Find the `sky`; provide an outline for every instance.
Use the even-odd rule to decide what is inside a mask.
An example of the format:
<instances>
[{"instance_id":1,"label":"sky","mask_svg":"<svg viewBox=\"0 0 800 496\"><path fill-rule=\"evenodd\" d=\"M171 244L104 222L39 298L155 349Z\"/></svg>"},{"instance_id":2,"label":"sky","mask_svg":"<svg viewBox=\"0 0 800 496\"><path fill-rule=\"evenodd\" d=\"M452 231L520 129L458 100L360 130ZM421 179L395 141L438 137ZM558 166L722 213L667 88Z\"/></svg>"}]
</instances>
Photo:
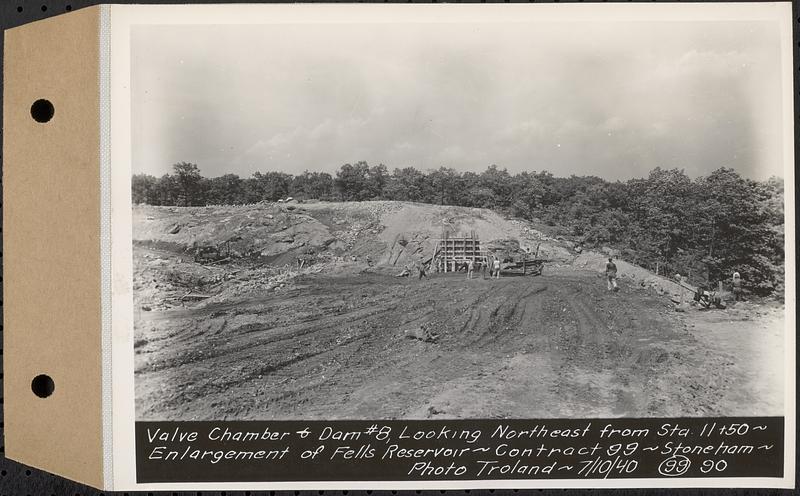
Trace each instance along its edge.
<instances>
[{"instance_id":1,"label":"sky","mask_svg":"<svg viewBox=\"0 0 800 496\"><path fill-rule=\"evenodd\" d=\"M333 173L343 164L365 160L371 165L383 163L390 169L412 166L421 170L449 167L480 172L491 164L515 172L548 170L557 176L595 175L611 180L645 177L655 167L683 169L693 178L723 167L733 167L742 175L758 179L783 175L779 30L775 22L593 22L504 23L506 24L425 23L135 26L131 38L131 84L133 172L163 175L177 162L195 162L207 178L232 172L246 178L258 171L280 171L295 174L308 170Z\"/></svg>"}]
</instances>

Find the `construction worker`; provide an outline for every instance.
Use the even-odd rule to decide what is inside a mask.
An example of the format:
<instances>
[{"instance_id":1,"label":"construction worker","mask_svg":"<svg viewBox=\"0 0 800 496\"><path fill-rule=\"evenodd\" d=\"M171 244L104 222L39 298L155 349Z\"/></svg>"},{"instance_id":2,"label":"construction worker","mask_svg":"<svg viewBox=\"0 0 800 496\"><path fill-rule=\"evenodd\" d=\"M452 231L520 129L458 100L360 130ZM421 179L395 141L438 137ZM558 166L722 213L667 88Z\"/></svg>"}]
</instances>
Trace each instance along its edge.
<instances>
[{"instance_id":1,"label":"construction worker","mask_svg":"<svg viewBox=\"0 0 800 496\"><path fill-rule=\"evenodd\" d=\"M739 301L743 300L742 295L742 280L740 274L737 272L733 272L733 292L735 301Z\"/></svg>"},{"instance_id":2,"label":"construction worker","mask_svg":"<svg viewBox=\"0 0 800 496\"><path fill-rule=\"evenodd\" d=\"M467 279L472 279L473 277L474 264L474 260L470 259L467 263Z\"/></svg>"},{"instance_id":3,"label":"construction worker","mask_svg":"<svg viewBox=\"0 0 800 496\"><path fill-rule=\"evenodd\" d=\"M615 291L619 290L616 282L617 276L617 268L613 261L613 258L609 257L605 268L605 272L607 279L607 289L610 291L614 290Z\"/></svg>"},{"instance_id":4,"label":"construction worker","mask_svg":"<svg viewBox=\"0 0 800 496\"><path fill-rule=\"evenodd\" d=\"M500 278L500 262L499 258L495 258L493 262L493 274L495 278Z\"/></svg>"}]
</instances>

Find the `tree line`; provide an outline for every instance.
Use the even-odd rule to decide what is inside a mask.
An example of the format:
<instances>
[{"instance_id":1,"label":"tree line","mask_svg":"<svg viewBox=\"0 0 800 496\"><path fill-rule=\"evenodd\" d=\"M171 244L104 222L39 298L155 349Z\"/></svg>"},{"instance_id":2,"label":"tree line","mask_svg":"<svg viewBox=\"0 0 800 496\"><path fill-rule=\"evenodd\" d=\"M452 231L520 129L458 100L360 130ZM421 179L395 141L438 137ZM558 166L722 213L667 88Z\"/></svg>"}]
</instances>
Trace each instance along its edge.
<instances>
[{"instance_id":1,"label":"tree line","mask_svg":"<svg viewBox=\"0 0 800 496\"><path fill-rule=\"evenodd\" d=\"M249 204L289 197L333 201L394 200L495 209L508 215L546 224L551 234L562 235L587 247L607 246L618 250L623 259L649 268L658 264L661 273L690 275L692 282L714 284L718 281L729 281L733 272L738 271L751 291L762 295L783 291L784 251L784 223L783 180L778 178L761 181L744 178L731 168L721 168L693 180L681 170L655 168L647 177L614 182L593 176L555 177L548 171L512 173L493 165L481 173L461 172L451 168L421 171L411 167L397 168L390 172L384 164L371 166L364 162L343 165L335 174L308 171L295 175L278 172L257 172L248 178L227 174L212 178L203 178L197 165L183 162L173 166L173 173L158 177L142 174L134 175L132 183L133 202L138 204L182 206Z\"/></svg>"}]
</instances>

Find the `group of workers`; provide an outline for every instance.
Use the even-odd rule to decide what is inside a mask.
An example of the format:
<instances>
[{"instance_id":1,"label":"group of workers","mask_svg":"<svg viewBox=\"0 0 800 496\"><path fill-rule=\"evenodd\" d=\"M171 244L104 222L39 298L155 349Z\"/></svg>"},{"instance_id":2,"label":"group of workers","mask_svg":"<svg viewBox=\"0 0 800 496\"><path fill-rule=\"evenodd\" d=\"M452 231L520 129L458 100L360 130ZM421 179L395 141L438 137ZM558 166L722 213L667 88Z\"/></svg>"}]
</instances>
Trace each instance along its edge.
<instances>
[{"instance_id":1,"label":"group of workers","mask_svg":"<svg viewBox=\"0 0 800 496\"><path fill-rule=\"evenodd\" d=\"M481 267L483 278L486 279L486 272L488 267L490 278L500 278L501 268L500 260L496 258L491 263L487 262L477 262L477 264ZM474 260L468 260L466 263L467 275L467 279L473 279L476 262Z\"/></svg>"},{"instance_id":2,"label":"group of workers","mask_svg":"<svg viewBox=\"0 0 800 496\"><path fill-rule=\"evenodd\" d=\"M724 297L724 293L708 289L702 285L697 288L693 299L702 306L706 308L713 306L723 309L727 306ZM732 278L732 288L733 298L735 302L744 301L744 294L741 275L738 272L734 272Z\"/></svg>"},{"instance_id":3,"label":"group of workers","mask_svg":"<svg viewBox=\"0 0 800 496\"><path fill-rule=\"evenodd\" d=\"M473 260L469 260L465 262L466 272L466 279L473 279L477 263L482 270L484 280L486 277L486 272L488 268L490 278L500 278L501 270L501 261L497 258L493 258L491 262L477 262ZM694 298L697 302L707 307L711 305L721 307L725 304L720 294L706 290L702 286L698 288ZM609 257L605 267L605 273L608 291L619 291L617 280L617 275L618 269L614 262L613 257ZM743 300L742 280L739 272L733 272L732 287L735 302ZM427 271L422 263L416 265L419 279L427 277ZM411 272L407 266L397 277L409 277ZM678 276L680 281L683 279Z\"/></svg>"},{"instance_id":4,"label":"group of workers","mask_svg":"<svg viewBox=\"0 0 800 496\"><path fill-rule=\"evenodd\" d=\"M483 280L485 277L488 268L490 278L500 278L501 272L501 263L499 258L494 258L490 261L484 262L477 262L471 259L466 261L462 267L466 267L466 279L473 279L475 274L476 264L482 269ZM617 268L612 258L609 258L606 267L606 273L608 288L609 291L618 291L617 278ZM419 279L427 276L427 272L423 264L420 263L416 265ZM396 277L410 277L411 271L407 266L402 272L396 275Z\"/></svg>"},{"instance_id":5,"label":"group of workers","mask_svg":"<svg viewBox=\"0 0 800 496\"><path fill-rule=\"evenodd\" d=\"M427 276L427 272L423 263L416 264L416 269L419 280ZM410 277L412 270L408 264L400 273L395 275L395 277Z\"/></svg>"},{"instance_id":6,"label":"group of workers","mask_svg":"<svg viewBox=\"0 0 800 496\"><path fill-rule=\"evenodd\" d=\"M713 305L719 308L725 308L725 302L722 294L716 291L708 290L701 285L697 289L694 296L694 300L703 306L707 308ZM617 267L612 258L608 258L605 270L608 291L618 291L617 278ZM732 278L732 292L734 297L734 301L743 301L743 296L742 279L739 272L734 272ZM685 278L677 274L676 279L680 282L684 282Z\"/></svg>"},{"instance_id":7,"label":"group of workers","mask_svg":"<svg viewBox=\"0 0 800 496\"><path fill-rule=\"evenodd\" d=\"M482 270L483 277L485 280L487 269L488 269L490 278L500 278L501 270L501 264L499 259L495 258L490 262L477 262L473 260L468 260L461 266L466 269L467 274L466 275L467 279L473 279L476 267L476 263ZM416 263L416 269L419 279L427 277L427 271L423 263ZM412 269L407 265L400 273L395 275L395 277L411 277Z\"/></svg>"}]
</instances>

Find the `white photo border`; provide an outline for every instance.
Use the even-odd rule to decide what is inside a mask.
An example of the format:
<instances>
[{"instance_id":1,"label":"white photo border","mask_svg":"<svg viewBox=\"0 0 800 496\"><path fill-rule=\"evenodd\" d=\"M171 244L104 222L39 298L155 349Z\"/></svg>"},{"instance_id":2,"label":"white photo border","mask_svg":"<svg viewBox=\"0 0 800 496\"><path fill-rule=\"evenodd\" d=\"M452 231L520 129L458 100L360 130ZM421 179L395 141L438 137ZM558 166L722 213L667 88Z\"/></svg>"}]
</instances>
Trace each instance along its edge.
<instances>
[{"instance_id":1,"label":"white photo border","mask_svg":"<svg viewBox=\"0 0 800 496\"><path fill-rule=\"evenodd\" d=\"M101 18L110 25L100 33L110 33L110 118L110 167L105 167L102 174L110 174L111 202L111 297L112 319L110 346L112 397L103 414L112 418L113 426L103 440L113 456L113 490L179 491L188 490L346 490L489 489L518 488L794 488L796 411L795 396L795 337L794 142L792 13L790 2L742 3L554 4L430 4L396 5L391 4L125 5L103 6L110 11ZM312 23L390 23L413 22L444 23L474 22L495 23L535 22L595 22L600 19L619 21L774 21L780 30L783 115L783 153L785 192L786 285L785 300L785 376L784 478L726 478L586 480L570 479L548 480L522 479L460 481L337 481L301 482L136 484L134 358L133 333L131 163L131 27L138 25L210 25Z\"/></svg>"}]
</instances>

